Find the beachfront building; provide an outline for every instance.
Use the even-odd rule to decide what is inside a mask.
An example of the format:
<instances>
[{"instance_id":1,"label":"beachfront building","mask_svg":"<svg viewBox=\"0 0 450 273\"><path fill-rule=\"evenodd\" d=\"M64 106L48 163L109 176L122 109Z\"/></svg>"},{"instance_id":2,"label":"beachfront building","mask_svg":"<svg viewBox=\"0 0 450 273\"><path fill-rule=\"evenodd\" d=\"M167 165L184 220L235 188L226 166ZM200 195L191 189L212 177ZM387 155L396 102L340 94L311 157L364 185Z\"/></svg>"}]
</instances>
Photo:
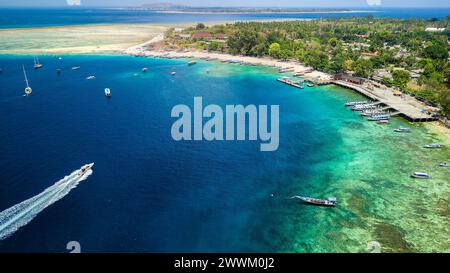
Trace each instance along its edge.
<instances>
[{"instance_id":1,"label":"beachfront building","mask_svg":"<svg viewBox=\"0 0 450 273\"><path fill-rule=\"evenodd\" d=\"M210 40L212 39L212 35L210 33L206 32L198 32L192 35L193 40L194 39L199 40Z\"/></svg>"},{"instance_id":2,"label":"beachfront building","mask_svg":"<svg viewBox=\"0 0 450 273\"><path fill-rule=\"evenodd\" d=\"M220 41L225 41L226 39L225 35L222 33L216 33L215 36L216 39Z\"/></svg>"},{"instance_id":3,"label":"beachfront building","mask_svg":"<svg viewBox=\"0 0 450 273\"><path fill-rule=\"evenodd\" d=\"M333 80L338 81L344 81L355 84L362 85L365 81L365 79L360 77L353 76L352 74L346 73L338 73L334 75Z\"/></svg>"},{"instance_id":4,"label":"beachfront building","mask_svg":"<svg viewBox=\"0 0 450 273\"><path fill-rule=\"evenodd\" d=\"M365 53L361 53L362 58L366 59L370 59L370 58L379 56L379 53L377 52L363 52Z\"/></svg>"},{"instance_id":5,"label":"beachfront building","mask_svg":"<svg viewBox=\"0 0 450 273\"><path fill-rule=\"evenodd\" d=\"M190 34L182 33L177 33L176 35L175 33L175 38L179 40L189 40L191 39L191 35Z\"/></svg>"}]
</instances>

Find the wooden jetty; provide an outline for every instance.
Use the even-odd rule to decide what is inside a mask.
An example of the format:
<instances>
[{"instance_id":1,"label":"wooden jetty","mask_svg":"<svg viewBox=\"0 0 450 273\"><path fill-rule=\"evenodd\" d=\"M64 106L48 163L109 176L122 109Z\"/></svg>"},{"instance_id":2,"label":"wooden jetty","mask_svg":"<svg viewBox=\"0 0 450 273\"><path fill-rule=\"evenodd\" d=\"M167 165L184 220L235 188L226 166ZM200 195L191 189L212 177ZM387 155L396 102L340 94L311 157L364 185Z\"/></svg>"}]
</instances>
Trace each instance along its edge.
<instances>
[{"instance_id":1,"label":"wooden jetty","mask_svg":"<svg viewBox=\"0 0 450 273\"><path fill-rule=\"evenodd\" d=\"M377 88L370 89L366 88L362 85L356 84L341 80L336 80L331 82L339 86L351 89L369 98L379 104L386 105L381 109L386 110L392 110L391 116L395 115L399 115L413 122L421 122L434 121L438 118L433 117L426 113L425 109L430 107L412 97L406 96L403 98L394 95L392 91L387 89Z\"/></svg>"},{"instance_id":2,"label":"wooden jetty","mask_svg":"<svg viewBox=\"0 0 450 273\"><path fill-rule=\"evenodd\" d=\"M286 84L297 88L302 89L304 88L304 86L299 84L300 81L294 81L286 77L281 77L283 78L278 78L277 81L281 82Z\"/></svg>"}]
</instances>

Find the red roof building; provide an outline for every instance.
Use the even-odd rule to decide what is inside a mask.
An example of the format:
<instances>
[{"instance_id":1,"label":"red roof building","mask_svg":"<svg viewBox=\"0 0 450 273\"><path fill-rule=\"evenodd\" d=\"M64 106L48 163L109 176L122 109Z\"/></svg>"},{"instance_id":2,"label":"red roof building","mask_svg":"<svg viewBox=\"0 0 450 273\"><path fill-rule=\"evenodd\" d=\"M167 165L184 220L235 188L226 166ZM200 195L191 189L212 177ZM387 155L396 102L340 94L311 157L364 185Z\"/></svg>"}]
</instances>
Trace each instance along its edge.
<instances>
[{"instance_id":1,"label":"red roof building","mask_svg":"<svg viewBox=\"0 0 450 273\"><path fill-rule=\"evenodd\" d=\"M212 37L213 36L209 33L205 32L198 32L194 34L193 34L192 38L197 39L211 39Z\"/></svg>"},{"instance_id":2,"label":"red roof building","mask_svg":"<svg viewBox=\"0 0 450 273\"><path fill-rule=\"evenodd\" d=\"M215 37L220 40L224 40L225 39L225 35L222 33L217 33L216 32Z\"/></svg>"}]
</instances>

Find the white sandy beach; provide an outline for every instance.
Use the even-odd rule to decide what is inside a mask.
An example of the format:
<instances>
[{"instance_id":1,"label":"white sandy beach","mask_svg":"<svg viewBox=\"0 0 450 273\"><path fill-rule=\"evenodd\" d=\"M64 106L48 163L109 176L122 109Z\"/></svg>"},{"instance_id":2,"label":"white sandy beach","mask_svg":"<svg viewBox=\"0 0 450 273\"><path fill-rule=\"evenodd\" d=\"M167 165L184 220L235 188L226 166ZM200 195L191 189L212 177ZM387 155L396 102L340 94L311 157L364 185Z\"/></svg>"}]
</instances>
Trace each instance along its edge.
<instances>
[{"instance_id":1,"label":"white sandy beach","mask_svg":"<svg viewBox=\"0 0 450 273\"><path fill-rule=\"evenodd\" d=\"M204 51L182 51L152 50L148 50L144 47L151 44L150 40L142 46L133 46L124 51L127 54L137 56L157 57L164 58L183 58L194 59L213 60L227 62L237 62L250 65L259 65L277 68L280 69L292 68L293 69L292 73L303 73L311 71L313 72L305 73L303 77L308 80L319 82L323 81L326 82L330 80L332 76L326 73L314 70L296 61L282 61L270 58L253 57L210 52Z\"/></svg>"}]
</instances>

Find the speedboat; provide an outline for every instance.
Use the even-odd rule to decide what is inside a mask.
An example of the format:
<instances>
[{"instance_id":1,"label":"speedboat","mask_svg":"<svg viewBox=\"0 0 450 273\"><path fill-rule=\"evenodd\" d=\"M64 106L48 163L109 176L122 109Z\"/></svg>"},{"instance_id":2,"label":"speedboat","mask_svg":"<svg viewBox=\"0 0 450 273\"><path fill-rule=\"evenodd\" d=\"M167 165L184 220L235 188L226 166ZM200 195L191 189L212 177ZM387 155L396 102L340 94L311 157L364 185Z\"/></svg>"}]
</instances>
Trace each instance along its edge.
<instances>
[{"instance_id":1,"label":"speedboat","mask_svg":"<svg viewBox=\"0 0 450 273\"><path fill-rule=\"evenodd\" d=\"M105 88L104 91L105 96L107 97L111 97L111 92L109 88Z\"/></svg>"},{"instance_id":2,"label":"speedboat","mask_svg":"<svg viewBox=\"0 0 450 273\"><path fill-rule=\"evenodd\" d=\"M80 66L76 66L71 68L72 70L76 70L80 69Z\"/></svg>"},{"instance_id":3,"label":"speedboat","mask_svg":"<svg viewBox=\"0 0 450 273\"><path fill-rule=\"evenodd\" d=\"M97 78L94 76L89 76L85 78L87 79L85 80L93 80Z\"/></svg>"},{"instance_id":4,"label":"speedboat","mask_svg":"<svg viewBox=\"0 0 450 273\"><path fill-rule=\"evenodd\" d=\"M293 199L298 199L305 203L320 206L332 206L332 207L336 206L337 202L337 199L333 197L331 198L324 199L320 199L302 196L294 196L290 198Z\"/></svg>"},{"instance_id":5,"label":"speedboat","mask_svg":"<svg viewBox=\"0 0 450 273\"><path fill-rule=\"evenodd\" d=\"M410 128L406 128L400 127L402 128L395 129L394 132L411 132L411 129Z\"/></svg>"},{"instance_id":6,"label":"speedboat","mask_svg":"<svg viewBox=\"0 0 450 273\"><path fill-rule=\"evenodd\" d=\"M87 173L94 165L94 163L89 163L91 164L84 165L79 171L77 175L80 177Z\"/></svg>"},{"instance_id":7,"label":"speedboat","mask_svg":"<svg viewBox=\"0 0 450 273\"><path fill-rule=\"evenodd\" d=\"M440 165L438 166L443 167L450 167L450 163L444 162L438 164Z\"/></svg>"},{"instance_id":8,"label":"speedboat","mask_svg":"<svg viewBox=\"0 0 450 273\"><path fill-rule=\"evenodd\" d=\"M430 179L432 178L431 175L427 174L428 173L419 172L415 172L411 174L412 179L413 178L424 179Z\"/></svg>"},{"instance_id":9,"label":"speedboat","mask_svg":"<svg viewBox=\"0 0 450 273\"><path fill-rule=\"evenodd\" d=\"M434 144L429 144L424 146L424 148L436 149L437 148L442 148L442 145L441 144L433 143Z\"/></svg>"},{"instance_id":10,"label":"speedboat","mask_svg":"<svg viewBox=\"0 0 450 273\"><path fill-rule=\"evenodd\" d=\"M174 71L170 73L172 74L170 75L175 76L176 74L176 72Z\"/></svg>"},{"instance_id":11,"label":"speedboat","mask_svg":"<svg viewBox=\"0 0 450 273\"><path fill-rule=\"evenodd\" d=\"M142 67L142 72L144 72L144 73L148 71L148 68L144 67L143 69Z\"/></svg>"}]
</instances>

